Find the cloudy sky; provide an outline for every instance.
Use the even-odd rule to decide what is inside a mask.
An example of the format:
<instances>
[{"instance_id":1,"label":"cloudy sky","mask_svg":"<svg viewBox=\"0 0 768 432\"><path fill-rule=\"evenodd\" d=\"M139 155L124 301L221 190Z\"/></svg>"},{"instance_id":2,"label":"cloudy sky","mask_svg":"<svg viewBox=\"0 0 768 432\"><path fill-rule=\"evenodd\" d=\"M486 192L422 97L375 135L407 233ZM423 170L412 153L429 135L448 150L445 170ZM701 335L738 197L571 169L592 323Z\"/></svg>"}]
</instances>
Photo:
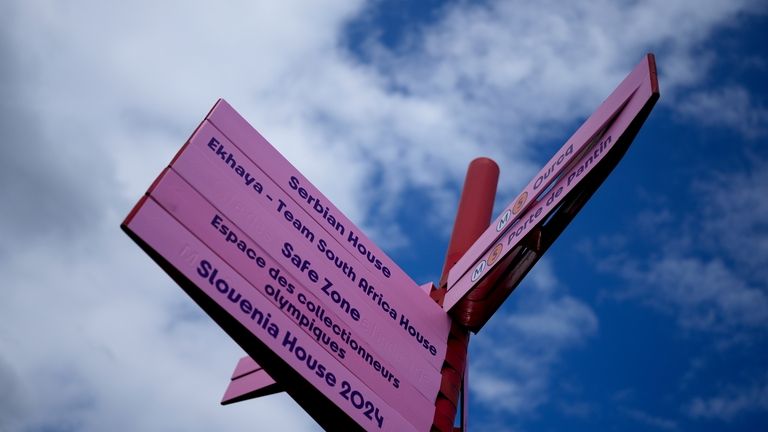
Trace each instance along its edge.
<instances>
[{"instance_id":1,"label":"cloudy sky","mask_svg":"<svg viewBox=\"0 0 768 432\"><path fill-rule=\"evenodd\" d=\"M470 426L474 430L758 431L768 423L768 153L768 52L768 7L761 0L678 0L561 2L483 1L172 1L4 0L0 5L0 203L0 431L104 431L317 430L317 426L284 394L224 407L218 403L241 350L119 230L119 223L218 98L223 96L418 282L437 281L467 163L476 156L492 156L502 167L496 209L505 206L647 51L656 53L662 97L623 162L490 323L472 341Z\"/></svg>"}]
</instances>

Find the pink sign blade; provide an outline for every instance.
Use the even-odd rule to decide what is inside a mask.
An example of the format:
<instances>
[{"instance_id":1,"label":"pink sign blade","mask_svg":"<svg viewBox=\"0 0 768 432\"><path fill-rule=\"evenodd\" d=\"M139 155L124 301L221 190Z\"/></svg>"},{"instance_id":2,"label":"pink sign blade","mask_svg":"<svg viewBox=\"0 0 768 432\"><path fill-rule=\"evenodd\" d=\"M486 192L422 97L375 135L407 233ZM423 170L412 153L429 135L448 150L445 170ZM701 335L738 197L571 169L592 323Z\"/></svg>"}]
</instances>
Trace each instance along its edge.
<instances>
[{"instance_id":1,"label":"pink sign blade","mask_svg":"<svg viewBox=\"0 0 768 432\"><path fill-rule=\"evenodd\" d=\"M237 215L239 225L255 218L263 221L253 236L265 242L277 241L270 253L280 253L287 242L291 259L300 258L303 266L308 261L328 269L325 275L334 281L339 290L344 289L344 296L369 305L376 311L376 318L368 316L374 326L394 327L400 331L404 344L417 346L430 363L438 370L444 357L448 328L444 324L450 318L427 296L413 293L420 288L401 286L377 276L376 263L360 263L356 256L360 256L359 250L354 253L349 251L350 226L340 224L341 216L328 213L320 223L311 215L319 213L314 208L308 211L295 197L308 196L304 187L295 182L296 176L291 176L287 181L288 186L280 186L267 175L269 164L275 162L263 156L259 159L251 159L236 143L232 142L212 123L206 120L171 166L194 187L216 206L229 215ZM425 309L419 299L433 303ZM215 179L199 176L201 172L209 173ZM217 185L212 184L219 178Z\"/></svg>"},{"instance_id":2,"label":"pink sign blade","mask_svg":"<svg viewBox=\"0 0 768 432\"><path fill-rule=\"evenodd\" d=\"M354 375L336 358L326 351L317 347L315 341L270 302L265 300L258 290L229 265L185 228L152 199L143 199L124 224L125 231L184 288L196 302L252 356L259 358L259 362L279 383L287 383L286 391L325 427L362 428L368 430L427 430L430 425L414 425L371 390L366 383ZM260 284L264 286L271 283L266 275Z\"/></svg>"},{"instance_id":3,"label":"pink sign blade","mask_svg":"<svg viewBox=\"0 0 768 432\"><path fill-rule=\"evenodd\" d=\"M499 239L506 228L520 217L533 204L533 199L549 188L555 180L582 155L590 143L594 143L596 139L626 106L635 95L643 78L641 69L635 68L613 92L536 175L518 196L500 214L496 219L451 270L449 274L448 286L452 286L461 277L472 268L473 263Z\"/></svg>"},{"instance_id":4,"label":"pink sign blade","mask_svg":"<svg viewBox=\"0 0 768 432\"><path fill-rule=\"evenodd\" d=\"M600 125L596 127L589 138L583 141L575 141L573 137L566 142L563 146L529 183L519 196L508 205L481 236L459 260L449 272L448 285L451 286L470 270L471 266L478 257L487 253L492 245L503 235L503 231L508 227L515 224L527 210L542 198L563 175L567 172L587 153L592 149L607 128L626 106L634 92L624 96L624 101L617 105L609 116L605 117ZM585 129L592 117L581 128Z\"/></svg>"},{"instance_id":5,"label":"pink sign blade","mask_svg":"<svg viewBox=\"0 0 768 432\"><path fill-rule=\"evenodd\" d=\"M402 309L407 310L409 297L397 298L376 295L376 286L368 282L369 272L357 266L348 266L350 255L334 243L311 218L301 219L299 211L282 191L277 187L210 123L205 122L172 165L173 172L166 175L169 181L176 182L175 191L163 194L180 219L193 217L180 212L188 204L173 196L188 196L190 188L200 194L227 219L233 222L227 226L241 230L269 257L277 261L284 270L283 276L292 279L294 285L309 288L326 311L337 313L348 328L353 329L357 341L359 335L380 354L375 360L392 364L400 380L406 379L421 391L427 398L433 398L439 386L440 372L445 350L445 341L433 341L432 337L440 338L411 322L405 328ZM211 231L211 220L198 221L201 232ZM224 161L209 146L213 139L215 150L228 153ZM237 162L234 169L224 162L230 157ZM239 166L243 171L242 177L235 173ZM182 178L182 182L171 178L175 176ZM159 192L153 188L150 193L155 195ZM184 211L190 213L196 210L191 208Z\"/></svg>"},{"instance_id":6,"label":"pink sign blade","mask_svg":"<svg viewBox=\"0 0 768 432\"><path fill-rule=\"evenodd\" d=\"M589 197L621 158L658 98L659 93L653 56L649 54L630 74L534 179L524 191L483 235L450 272L448 289L443 306L449 311L461 301L462 305L453 315L463 323L476 331L481 327L541 255L541 238L549 245L566 226L548 230L543 236L541 226L562 209L572 210L575 197L584 197L580 191L589 190ZM503 273L514 274L514 284L499 284L497 279ZM503 216L515 211L521 215L515 218ZM547 184L545 175L551 177L552 181ZM557 172L557 165L562 165L563 171ZM576 213L568 213L568 222ZM578 155L566 160L568 154ZM584 204L584 200L579 202L578 209ZM508 266L522 266L519 270ZM490 272L496 277L488 278ZM473 255L482 250L482 255ZM468 271L464 268L470 262Z\"/></svg>"}]
</instances>

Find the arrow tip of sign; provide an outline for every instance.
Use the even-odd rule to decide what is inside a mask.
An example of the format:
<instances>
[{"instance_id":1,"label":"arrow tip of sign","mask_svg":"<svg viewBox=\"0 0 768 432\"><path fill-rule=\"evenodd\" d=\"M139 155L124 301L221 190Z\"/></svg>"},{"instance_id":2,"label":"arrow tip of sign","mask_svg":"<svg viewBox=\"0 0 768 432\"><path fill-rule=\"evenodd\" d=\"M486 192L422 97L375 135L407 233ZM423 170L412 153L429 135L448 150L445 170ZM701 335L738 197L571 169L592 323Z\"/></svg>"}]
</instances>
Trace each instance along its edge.
<instances>
[{"instance_id":1,"label":"arrow tip of sign","mask_svg":"<svg viewBox=\"0 0 768 432\"><path fill-rule=\"evenodd\" d=\"M653 53L647 53L646 57L648 62L652 93L656 94L660 94L656 65L655 56Z\"/></svg>"},{"instance_id":2,"label":"arrow tip of sign","mask_svg":"<svg viewBox=\"0 0 768 432\"><path fill-rule=\"evenodd\" d=\"M281 386L265 371L259 367L258 369L232 379L229 384L221 401L221 405L227 405L273 394L283 391L283 387Z\"/></svg>"}]
</instances>

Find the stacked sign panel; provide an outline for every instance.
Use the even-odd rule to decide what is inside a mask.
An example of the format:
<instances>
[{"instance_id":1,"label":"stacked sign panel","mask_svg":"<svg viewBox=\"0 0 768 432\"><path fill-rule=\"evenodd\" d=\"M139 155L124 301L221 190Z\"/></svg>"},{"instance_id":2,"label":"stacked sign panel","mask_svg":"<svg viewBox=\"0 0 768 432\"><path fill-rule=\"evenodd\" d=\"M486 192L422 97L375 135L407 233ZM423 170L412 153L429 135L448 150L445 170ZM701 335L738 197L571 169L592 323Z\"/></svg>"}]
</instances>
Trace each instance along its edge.
<instances>
[{"instance_id":1,"label":"stacked sign panel","mask_svg":"<svg viewBox=\"0 0 768 432\"><path fill-rule=\"evenodd\" d=\"M310 385L364 429L381 430L426 430L430 429L450 324L449 316L342 213L224 101L220 100L124 223L124 229L177 273L199 293L213 302ZM310 403L291 391L290 383L279 383L301 403Z\"/></svg>"}]
</instances>

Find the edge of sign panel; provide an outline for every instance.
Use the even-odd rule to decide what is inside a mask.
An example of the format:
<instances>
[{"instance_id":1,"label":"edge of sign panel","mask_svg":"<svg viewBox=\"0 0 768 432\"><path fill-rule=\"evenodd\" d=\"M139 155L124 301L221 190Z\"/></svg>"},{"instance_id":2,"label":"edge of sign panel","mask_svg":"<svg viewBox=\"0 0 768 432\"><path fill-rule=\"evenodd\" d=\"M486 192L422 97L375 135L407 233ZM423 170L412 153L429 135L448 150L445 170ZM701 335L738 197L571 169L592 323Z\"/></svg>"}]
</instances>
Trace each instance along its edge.
<instances>
[{"instance_id":1,"label":"edge of sign panel","mask_svg":"<svg viewBox=\"0 0 768 432\"><path fill-rule=\"evenodd\" d=\"M249 356L244 356L238 361L231 377L231 380L233 380L248 374L255 371L262 369L262 367L254 360Z\"/></svg>"},{"instance_id":2,"label":"edge of sign panel","mask_svg":"<svg viewBox=\"0 0 768 432\"><path fill-rule=\"evenodd\" d=\"M258 291L236 271L177 221L151 197L142 201L140 206L124 224L124 229L157 263L177 281L200 306L252 356L256 357L277 381L281 376L292 385L286 386L290 395L319 422L337 426L345 417L329 416L329 412L342 412L360 426L370 430L417 430L414 426L375 393L340 362L323 349L311 350L314 344L310 338L270 303L261 301ZM322 407L328 412L318 412L318 407ZM364 409L371 408L370 414Z\"/></svg>"},{"instance_id":3,"label":"edge of sign panel","mask_svg":"<svg viewBox=\"0 0 768 432\"><path fill-rule=\"evenodd\" d=\"M254 360L249 356L246 355L238 361L233 371L232 376L220 403L226 405L278 393L285 391L284 387L279 384Z\"/></svg>"},{"instance_id":4,"label":"edge of sign panel","mask_svg":"<svg viewBox=\"0 0 768 432\"><path fill-rule=\"evenodd\" d=\"M508 263L507 256L525 238L527 233L540 224L575 187L611 152L633 122L636 117L640 116L648 101L658 96L658 86L653 55L649 54L629 75L618 88L567 142L565 148L576 145L581 149L594 145L599 141L599 147L594 150L599 154L594 156L595 162L589 167L581 162L586 159L592 162L591 150L587 153L572 151L581 155L574 162L566 164L569 170L557 175L554 181L547 186L543 186L527 207L512 223L505 226L500 237L492 232L493 241L489 244L474 243L475 250L485 250L483 254L474 258L470 267L472 272L456 269L444 301L444 308L449 311L499 263ZM557 191L558 198L547 202L547 206L552 205L546 212L541 212L545 207L543 203L548 195L554 195L553 191ZM538 222L529 226L521 222L533 217L534 210ZM608 102L618 103L620 109L608 106ZM613 97L617 94L622 95L629 94L629 98ZM564 188L566 193L559 197L560 193ZM577 182L570 183L574 175ZM517 237L516 243L511 244L514 237ZM502 241L509 235L509 242ZM559 159L560 151L554 156ZM533 185L541 174L532 181ZM495 231L496 227L492 225L491 230ZM609 121L604 117L608 113ZM574 137L579 138L574 143ZM517 231L517 236L511 235Z\"/></svg>"},{"instance_id":5,"label":"edge of sign panel","mask_svg":"<svg viewBox=\"0 0 768 432\"><path fill-rule=\"evenodd\" d=\"M380 261L371 272L375 277L376 285L386 290L389 297L407 297L409 301L417 310L420 319L433 329L435 333L443 342L447 341L450 325L450 318L429 296L423 295L416 283L389 257L373 242L322 193L310 182L231 106L224 99L220 99L206 118L218 128L226 137L243 151L253 161L265 161L263 165L259 164L267 175L290 196L296 192L293 186L304 188L309 197L315 198L312 204L305 202L296 203L321 226L363 266L372 266L368 260L371 256ZM318 200L336 220L349 227L348 232L341 236L337 231L328 229L328 220L324 219L324 213L316 211L313 206ZM351 242L348 237L354 233L358 242ZM389 270L390 277L386 277L383 271L384 266ZM416 312L410 319L417 319ZM360 250L366 250L365 255ZM292 181L291 176L297 180Z\"/></svg>"},{"instance_id":6,"label":"edge of sign panel","mask_svg":"<svg viewBox=\"0 0 768 432\"><path fill-rule=\"evenodd\" d=\"M646 74L654 60L652 54L648 54L627 76L594 112L552 157L532 179L522 192L501 211L499 215L449 271L448 284L449 289L474 266L475 262L482 256L504 235L504 231L517 220L521 218L532 205L537 197L557 180L561 174L583 155L583 150L623 109L650 73ZM655 81L655 67L652 80Z\"/></svg>"}]
</instances>

